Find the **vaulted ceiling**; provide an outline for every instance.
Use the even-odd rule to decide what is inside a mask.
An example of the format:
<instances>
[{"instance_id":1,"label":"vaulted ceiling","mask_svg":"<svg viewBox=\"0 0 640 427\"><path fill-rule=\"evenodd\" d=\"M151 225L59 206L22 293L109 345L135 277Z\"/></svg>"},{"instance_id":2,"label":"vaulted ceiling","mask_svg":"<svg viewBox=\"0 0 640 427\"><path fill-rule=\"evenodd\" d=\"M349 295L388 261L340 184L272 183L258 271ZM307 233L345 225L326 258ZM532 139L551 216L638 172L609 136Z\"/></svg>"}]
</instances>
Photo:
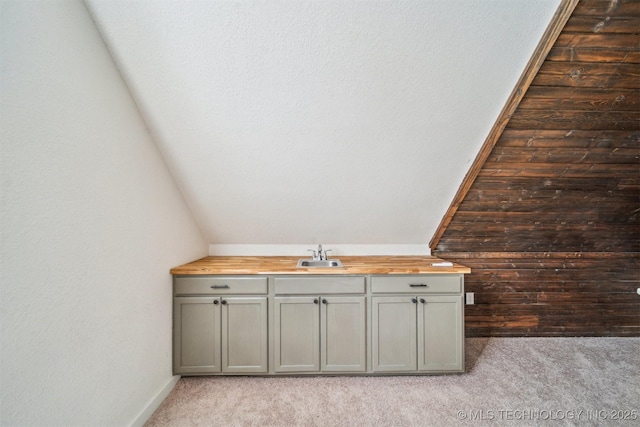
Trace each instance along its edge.
<instances>
[{"instance_id":1,"label":"vaulted ceiling","mask_svg":"<svg viewBox=\"0 0 640 427\"><path fill-rule=\"evenodd\" d=\"M225 244L301 244L319 242L354 244L426 244L436 228L559 4L559 0L517 1L510 0L406 1L163 1L85 0L92 15L175 178L209 242Z\"/></svg>"}]
</instances>

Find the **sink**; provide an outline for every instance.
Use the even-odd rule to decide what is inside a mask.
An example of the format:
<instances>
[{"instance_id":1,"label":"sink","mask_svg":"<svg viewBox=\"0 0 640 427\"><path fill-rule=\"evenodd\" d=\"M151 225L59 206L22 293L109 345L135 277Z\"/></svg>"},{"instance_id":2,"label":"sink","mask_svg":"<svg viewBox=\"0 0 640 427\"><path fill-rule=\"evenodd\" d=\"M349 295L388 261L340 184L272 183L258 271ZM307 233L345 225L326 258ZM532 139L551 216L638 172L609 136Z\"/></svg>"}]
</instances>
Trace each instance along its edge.
<instances>
[{"instance_id":1,"label":"sink","mask_svg":"<svg viewBox=\"0 0 640 427\"><path fill-rule=\"evenodd\" d=\"M335 267L337 268L344 267L340 260L314 260L300 259L297 264L297 268L310 267Z\"/></svg>"}]
</instances>

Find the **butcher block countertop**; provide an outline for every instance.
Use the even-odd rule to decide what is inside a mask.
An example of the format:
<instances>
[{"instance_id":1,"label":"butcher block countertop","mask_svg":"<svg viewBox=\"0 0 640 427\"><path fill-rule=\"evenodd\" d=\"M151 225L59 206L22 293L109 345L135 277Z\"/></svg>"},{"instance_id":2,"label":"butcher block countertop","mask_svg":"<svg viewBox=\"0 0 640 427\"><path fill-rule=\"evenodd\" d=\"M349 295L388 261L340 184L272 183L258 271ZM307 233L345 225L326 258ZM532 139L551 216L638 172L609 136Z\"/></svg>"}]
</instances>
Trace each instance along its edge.
<instances>
[{"instance_id":1,"label":"butcher block countertop","mask_svg":"<svg viewBox=\"0 0 640 427\"><path fill-rule=\"evenodd\" d=\"M286 275L313 275L324 274L341 275L374 274L463 274L470 273L470 268L455 263L451 266L433 266L432 264L446 261L439 258L428 256L335 256L328 259L340 259L345 267L340 268L336 267L297 268L297 261L304 257L266 256L209 256L190 263L170 269L170 273L174 275L236 275L241 274L254 275L258 274L267 275L281 274Z\"/></svg>"}]
</instances>

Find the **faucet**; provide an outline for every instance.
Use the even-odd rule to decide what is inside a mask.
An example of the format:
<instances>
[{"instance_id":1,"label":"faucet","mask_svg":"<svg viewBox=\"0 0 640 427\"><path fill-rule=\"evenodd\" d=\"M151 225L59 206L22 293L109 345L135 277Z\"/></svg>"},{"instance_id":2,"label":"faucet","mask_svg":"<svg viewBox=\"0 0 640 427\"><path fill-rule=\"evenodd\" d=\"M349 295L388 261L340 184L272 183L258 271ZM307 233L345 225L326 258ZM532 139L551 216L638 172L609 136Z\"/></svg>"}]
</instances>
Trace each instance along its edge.
<instances>
[{"instance_id":1,"label":"faucet","mask_svg":"<svg viewBox=\"0 0 640 427\"><path fill-rule=\"evenodd\" d=\"M327 250L323 250L322 246L323 245L319 244L317 250L318 251L316 251L312 249L307 250L313 253L312 260L316 261L320 260L321 261L327 260L328 259L327 252L331 251L331 249Z\"/></svg>"}]
</instances>

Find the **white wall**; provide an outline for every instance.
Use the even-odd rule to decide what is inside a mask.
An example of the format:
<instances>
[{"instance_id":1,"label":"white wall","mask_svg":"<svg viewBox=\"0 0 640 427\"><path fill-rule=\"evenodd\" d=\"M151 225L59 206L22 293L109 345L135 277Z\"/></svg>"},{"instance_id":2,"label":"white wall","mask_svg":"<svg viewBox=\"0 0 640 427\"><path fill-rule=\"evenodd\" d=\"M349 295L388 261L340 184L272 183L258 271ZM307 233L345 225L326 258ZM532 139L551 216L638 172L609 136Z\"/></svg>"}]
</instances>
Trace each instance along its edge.
<instances>
[{"instance_id":1,"label":"white wall","mask_svg":"<svg viewBox=\"0 0 640 427\"><path fill-rule=\"evenodd\" d=\"M233 1L211 0L161 1L85 0L134 93L214 253L222 249L257 253L277 243L278 250L321 243L341 248L366 247L369 253L419 251L427 245L559 4L559 0L291 0Z\"/></svg>"},{"instance_id":2,"label":"white wall","mask_svg":"<svg viewBox=\"0 0 640 427\"><path fill-rule=\"evenodd\" d=\"M205 255L208 249L83 3L74 0L2 1L0 13L1 70L0 233L1 330L0 425L121 426L133 423L157 393L171 383L171 267Z\"/></svg>"}]
</instances>

